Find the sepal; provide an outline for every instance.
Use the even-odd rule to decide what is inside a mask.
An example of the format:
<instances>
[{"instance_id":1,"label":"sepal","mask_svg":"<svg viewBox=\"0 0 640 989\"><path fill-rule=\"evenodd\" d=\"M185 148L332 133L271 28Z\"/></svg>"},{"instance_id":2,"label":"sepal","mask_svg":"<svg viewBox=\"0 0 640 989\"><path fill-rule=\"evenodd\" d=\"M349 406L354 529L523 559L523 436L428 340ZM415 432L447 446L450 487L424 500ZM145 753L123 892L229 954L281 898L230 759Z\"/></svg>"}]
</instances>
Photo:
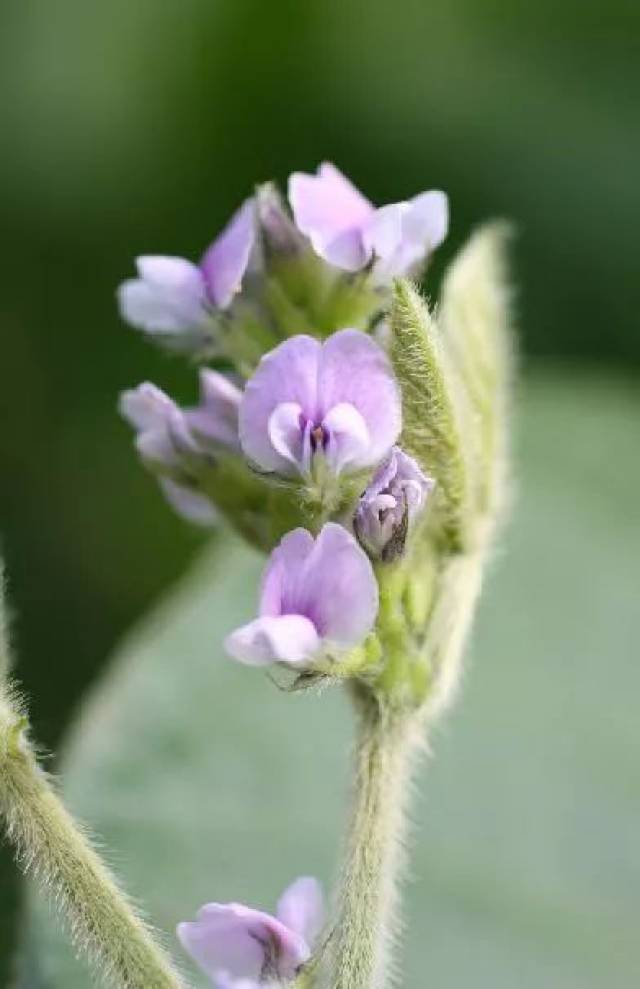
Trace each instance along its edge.
<instances>
[{"instance_id":1,"label":"sepal","mask_svg":"<svg viewBox=\"0 0 640 989\"><path fill-rule=\"evenodd\" d=\"M415 288L404 279L396 282L391 315L390 356L402 394L403 424L401 444L418 462L424 471L438 482L436 500L442 513L444 534L452 549L461 550L467 542L471 523L470 474L471 463L463 436L458 398L455 393L455 383L450 374L438 326L428 307Z\"/></svg>"}]
</instances>

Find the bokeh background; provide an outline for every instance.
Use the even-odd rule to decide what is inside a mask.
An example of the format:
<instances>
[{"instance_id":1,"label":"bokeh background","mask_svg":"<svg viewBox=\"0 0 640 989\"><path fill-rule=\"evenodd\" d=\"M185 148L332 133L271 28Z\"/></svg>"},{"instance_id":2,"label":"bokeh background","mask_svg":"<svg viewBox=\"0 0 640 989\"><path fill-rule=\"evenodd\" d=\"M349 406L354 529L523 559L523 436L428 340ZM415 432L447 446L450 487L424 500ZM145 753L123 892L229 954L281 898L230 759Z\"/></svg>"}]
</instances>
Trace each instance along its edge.
<instances>
[{"instance_id":1,"label":"bokeh background","mask_svg":"<svg viewBox=\"0 0 640 989\"><path fill-rule=\"evenodd\" d=\"M178 607L169 590L203 546L204 538L172 516L132 455L128 433L113 411L118 391L149 377L181 397L194 394L190 369L157 353L117 319L113 292L139 252L198 255L255 182L332 159L381 204L438 186L452 197L452 231L429 276L434 297L443 266L474 224L489 216L510 216L519 229L515 252L523 380L518 405L518 507L485 603L465 699L440 739L431 792L419 808L418 866L411 894L409 985L459 986L470 976L479 986L625 987L639 981L640 957L628 918L640 909L640 878L631 838L640 808L639 740L630 698L637 697L639 412L640 341L638 307L640 7L634 2L451 0L358 3L351 0L199 0L84 3L79 0L5 0L0 9L0 201L1 229L0 533L10 577L20 678L29 692L37 737L50 749L59 749L75 713L99 710L100 740L75 742L114 778L114 793L90 790L96 766L69 750L70 790L81 811L109 836L163 925L173 921L207 897L275 898L294 846L300 854L290 871L315 867L330 879L331 834L296 809L299 791L267 786L251 765L261 744L264 773L280 757L282 778L307 779L318 759L314 820L334 819L342 802L344 714L337 703L315 710L306 766L288 761L292 735L281 737L284 708L267 688L194 660L208 735L189 740L180 720L192 699L184 654L177 685L166 662L167 722L179 725L159 739L145 722L145 661L119 662L117 703L111 679L86 694L125 631L162 596L170 617ZM222 817L212 822L223 851L208 860L211 890L194 883L203 831L161 815L175 798L169 778L158 784L156 859L136 873L133 830L149 828L148 764L159 748L168 767L192 766L180 804L203 801L209 816L219 813L207 781L221 793ZM4 851L0 884L0 985L10 985L19 891ZM86 986L85 971L47 962L35 932L23 986ZM140 777L130 768L114 735L120 706L142 722ZM225 580L217 577L211 590L210 653L222 631ZM188 868L156 878L171 842L179 842ZM282 855L259 856L261 824ZM238 609L246 618L254 592L243 577ZM247 742L238 772L224 771L241 738ZM238 571L256 566L233 547ZM184 648L204 657L201 634ZM303 728L307 717L299 707L290 724ZM208 736L210 758L197 769ZM238 822L249 811L255 832ZM249 806L233 791L250 791Z\"/></svg>"}]
</instances>

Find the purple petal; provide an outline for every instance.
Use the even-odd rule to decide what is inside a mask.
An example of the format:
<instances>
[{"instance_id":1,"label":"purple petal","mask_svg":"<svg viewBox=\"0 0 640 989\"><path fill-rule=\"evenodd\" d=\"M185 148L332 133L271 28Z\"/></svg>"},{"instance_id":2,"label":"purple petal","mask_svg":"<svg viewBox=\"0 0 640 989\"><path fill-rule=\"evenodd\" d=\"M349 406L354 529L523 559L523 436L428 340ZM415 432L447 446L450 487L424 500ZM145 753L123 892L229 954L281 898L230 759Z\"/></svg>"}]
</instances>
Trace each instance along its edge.
<instances>
[{"instance_id":1,"label":"purple petal","mask_svg":"<svg viewBox=\"0 0 640 989\"><path fill-rule=\"evenodd\" d=\"M293 255L305 250L308 246L306 240L294 223L288 210L280 194L272 184L268 183L259 187L256 194L256 208L259 222L266 248L281 255Z\"/></svg>"},{"instance_id":2,"label":"purple petal","mask_svg":"<svg viewBox=\"0 0 640 989\"><path fill-rule=\"evenodd\" d=\"M366 264L367 258L360 237L360 230L373 211L373 206L337 168L329 163L322 163L316 175L295 172L289 179L289 199L296 224L301 232L308 236L316 253L331 263L349 270L358 270Z\"/></svg>"},{"instance_id":3,"label":"purple petal","mask_svg":"<svg viewBox=\"0 0 640 989\"><path fill-rule=\"evenodd\" d=\"M376 464L386 455L396 440L401 430L401 403L399 390L387 357L378 344L365 334L355 329L345 329L334 334L324 343L318 383L318 393L323 419L335 405L349 403L359 412L369 432L370 442L368 448L353 465L363 467Z\"/></svg>"},{"instance_id":4,"label":"purple petal","mask_svg":"<svg viewBox=\"0 0 640 989\"><path fill-rule=\"evenodd\" d=\"M217 308L226 309L239 289L248 267L256 236L255 201L251 198L246 200L233 216L223 231L207 250L201 261L201 267L210 300Z\"/></svg>"},{"instance_id":5,"label":"purple petal","mask_svg":"<svg viewBox=\"0 0 640 989\"><path fill-rule=\"evenodd\" d=\"M424 474L417 462L396 446L386 462L381 465L360 500L354 521L354 526L360 540L374 556L392 560L403 552L407 533L407 524L411 524L422 510L435 482Z\"/></svg>"},{"instance_id":6,"label":"purple petal","mask_svg":"<svg viewBox=\"0 0 640 989\"><path fill-rule=\"evenodd\" d=\"M184 453L193 453L197 451L197 447L189 431L184 415L177 405L163 392L155 386L147 382L134 389L125 392L120 396L119 408L122 415L137 430L136 447L145 460L171 467L179 465L181 457Z\"/></svg>"},{"instance_id":7,"label":"purple petal","mask_svg":"<svg viewBox=\"0 0 640 989\"><path fill-rule=\"evenodd\" d=\"M194 958L207 975L214 979L221 970L235 977L259 977L264 961L264 949L258 940L252 937L244 917L233 905L210 904L200 910L197 921L180 923L177 930L178 937L186 951ZM259 930L263 923L259 922L255 925Z\"/></svg>"},{"instance_id":8,"label":"purple petal","mask_svg":"<svg viewBox=\"0 0 640 989\"><path fill-rule=\"evenodd\" d=\"M156 288L167 290L171 290L186 296L203 298L203 289L202 276L198 267L188 260L179 257L158 255L143 255L136 258L136 266L140 277L150 285Z\"/></svg>"},{"instance_id":9,"label":"purple petal","mask_svg":"<svg viewBox=\"0 0 640 989\"><path fill-rule=\"evenodd\" d=\"M296 614L287 614L274 617L261 617L231 633L225 641L225 649L235 659L247 665L259 666L279 661L296 665L310 660L319 651L320 641L313 623L309 618Z\"/></svg>"},{"instance_id":10,"label":"purple petal","mask_svg":"<svg viewBox=\"0 0 640 989\"><path fill-rule=\"evenodd\" d=\"M169 396L151 382L144 382L136 388L124 391L121 395L119 401L119 412L136 430L141 431L149 429L165 423L169 414L178 407Z\"/></svg>"},{"instance_id":11,"label":"purple petal","mask_svg":"<svg viewBox=\"0 0 640 989\"><path fill-rule=\"evenodd\" d=\"M240 408L239 425L241 446L247 457L263 469L286 475L306 474L310 468L312 428L323 427L327 438L326 454L330 465L337 474L346 467L355 470L377 464L393 445L401 429L401 407L399 391L388 360L381 348L367 335L357 330L342 330L330 337L323 345L311 337L297 336L285 341L263 358L257 370L246 386Z\"/></svg>"},{"instance_id":12,"label":"purple petal","mask_svg":"<svg viewBox=\"0 0 640 989\"><path fill-rule=\"evenodd\" d=\"M342 402L334 406L323 420L323 427L329 437L326 453L327 460L333 472L337 475L346 467L351 466L357 467L364 462L367 462L371 445L371 438L366 424L361 414L352 404Z\"/></svg>"},{"instance_id":13,"label":"purple petal","mask_svg":"<svg viewBox=\"0 0 640 989\"><path fill-rule=\"evenodd\" d=\"M324 242L320 246L317 241L313 246L316 253L333 266L349 272L358 272L370 261L371 254L364 244L361 232L359 228L344 231L335 237Z\"/></svg>"},{"instance_id":14,"label":"purple petal","mask_svg":"<svg viewBox=\"0 0 640 989\"><path fill-rule=\"evenodd\" d=\"M387 260L393 257L402 243L403 227L403 214L408 208L406 203L396 203L381 207L374 212L363 230L363 242L369 254L369 257L373 256L380 259Z\"/></svg>"},{"instance_id":15,"label":"purple petal","mask_svg":"<svg viewBox=\"0 0 640 989\"><path fill-rule=\"evenodd\" d=\"M242 392L222 374L209 369L201 369L200 374L200 403L198 407L185 411L185 419L188 425L201 440L223 445L235 449L239 449L238 422L238 415Z\"/></svg>"},{"instance_id":16,"label":"purple petal","mask_svg":"<svg viewBox=\"0 0 640 989\"><path fill-rule=\"evenodd\" d=\"M433 251L443 242L448 232L449 218L448 198L444 192L433 190L414 197L409 203L410 208L406 215L404 222L404 233L407 238L415 242L420 242L426 245L428 251Z\"/></svg>"},{"instance_id":17,"label":"purple petal","mask_svg":"<svg viewBox=\"0 0 640 989\"><path fill-rule=\"evenodd\" d=\"M378 609L378 587L370 561L351 534L338 524L326 523L317 538L312 552L307 558L300 579L299 606L312 620L321 638L340 647L351 647L360 643L373 627Z\"/></svg>"},{"instance_id":18,"label":"purple petal","mask_svg":"<svg viewBox=\"0 0 640 989\"><path fill-rule=\"evenodd\" d=\"M298 934L311 946L315 943L324 922L324 899L320 883L314 877L301 877L286 889L279 901L277 909L277 917L286 927Z\"/></svg>"},{"instance_id":19,"label":"purple petal","mask_svg":"<svg viewBox=\"0 0 640 989\"><path fill-rule=\"evenodd\" d=\"M207 975L215 981L218 977L249 978L260 982L263 971L270 968L277 977L286 979L294 976L296 971L309 957L309 948L302 938L270 915L238 904L224 904L210 903L199 911L196 922L181 923L177 929L178 936L185 949L196 961Z\"/></svg>"},{"instance_id":20,"label":"purple petal","mask_svg":"<svg viewBox=\"0 0 640 989\"><path fill-rule=\"evenodd\" d=\"M277 661L296 664L310 661L322 650L325 640L329 647L350 647L362 641L373 626L378 609L378 588L369 559L346 529L334 523L327 523L316 540L304 529L297 529L286 535L269 559L262 582L259 618L232 633L226 640L226 649L235 658L249 665L261 665Z\"/></svg>"},{"instance_id":21,"label":"purple petal","mask_svg":"<svg viewBox=\"0 0 640 989\"><path fill-rule=\"evenodd\" d=\"M215 508L209 499L204 495L195 490L180 484L167 477L159 477L159 483L165 497L176 513L190 523L205 527L209 527L215 524L218 518Z\"/></svg>"},{"instance_id":22,"label":"purple petal","mask_svg":"<svg viewBox=\"0 0 640 989\"><path fill-rule=\"evenodd\" d=\"M288 474L294 473L295 469L289 459L275 449L269 431L270 418L277 406L286 403L296 403L307 417L313 418L316 410L318 367L322 347L320 342L308 336L300 335L287 340L263 357L255 373L247 384L240 407L239 420L240 442L245 455L259 467L265 470Z\"/></svg>"},{"instance_id":23,"label":"purple petal","mask_svg":"<svg viewBox=\"0 0 640 989\"><path fill-rule=\"evenodd\" d=\"M138 434L135 439L135 446L138 453L143 460L150 465L157 465L161 467L175 468L180 466L180 456L171 436L170 430L164 427L157 429L145 431Z\"/></svg>"},{"instance_id":24,"label":"purple petal","mask_svg":"<svg viewBox=\"0 0 640 989\"><path fill-rule=\"evenodd\" d=\"M367 224L363 233L364 245L376 259L373 272L375 281L385 282L395 277L411 273L442 241L446 235L448 223L448 201L444 193L432 191L420 195L408 202L398 203L383 207L376 212Z\"/></svg>"},{"instance_id":25,"label":"purple petal","mask_svg":"<svg viewBox=\"0 0 640 989\"><path fill-rule=\"evenodd\" d=\"M260 615L274 617L292 611L300 585L301 577L306 561L314 549L314 538L305 528L297 528L284 536L279 545L271 554L262 579L260 595Z\"/></svg>"},{"instance_id":26,"label":"purple petal","mask_svg":"<svg viewBox=\"0 0 640 989\"><path fill-rule=\"evenodd\" d=\"M118 289L118 300L122 317L131 324L149 332L172 334L198 326L206 318L204 282L200 270L190 262L181 258L162 256L141 256L136 262L140 278L126 281Z\"/></svg>"},{"instance_id":27,"label":"purple petal","mask_svg":"<svg viewBox=\"0 0 640 989\"><path fill-rule=\"evenodd\" d=\"M294 466L303 464L305 458L304 439L304 433L301 427L302 410L299 404L292 402L278 404L269 418L268 425L268 434L272 446L277 453Z\"/></svg>"}]
</instances>

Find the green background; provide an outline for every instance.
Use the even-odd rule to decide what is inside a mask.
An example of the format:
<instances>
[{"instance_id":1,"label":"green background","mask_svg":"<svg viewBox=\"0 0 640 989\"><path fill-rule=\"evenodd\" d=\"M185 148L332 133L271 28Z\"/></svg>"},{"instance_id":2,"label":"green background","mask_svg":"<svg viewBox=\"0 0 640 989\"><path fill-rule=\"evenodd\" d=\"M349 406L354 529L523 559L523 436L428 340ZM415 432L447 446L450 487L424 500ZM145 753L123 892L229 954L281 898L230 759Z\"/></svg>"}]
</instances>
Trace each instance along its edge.
<instances>
[{"instance_id":1,"label":"green background","mask_svg":"<svg viewBox=\"0 0 640 989\"><path fill-rule=\"evenodd\" d=\"M160 355L117 321L112 293L140 251L198 255L254 182L333 158L373 199L385 203L433 186L447 189L452 201L452 233L435 263L429 288L434 295L443 265L474 224L493 215L511 216L520 231L515 254L524 373L540 383L528 415L530 441L522 447L519 487L523 501L535 507L511 527L504 551L520 554L485 603L480 633L494 636L501 653L476 662L464 703L442 735L432 780L453 802L439 809L442 833L468 814L470 856L490 845L508 854L501 869L556 870L579 858L566 895L580 904L586 883L621 922L640 907L640 887L625 836L634 817L623 800L608 830L599 821L617 801L595 784L572 813L571 837L557 850L545 836L582 772L569 758L572 744L585 763L637 801L633 728L614 746L606 732L619 722L617 705L634 697L632 619L637 607L637 498L638 374L637 235L640 217L638 99L640 8L633 2L510 3L487 0L389 3L180 0L89 4L74 0L6 0L0 10L0 213L2 224L0 443L0 531L10 573L21 678L31 696L36 732L46 746L58 748L67 722L124 630L182 572L203 539L171 515L131 454L128 432L113 411L118 390L149 377L180 396L194 395L193 375L187 368ZM610 959L611 977L575 975L551 983L535 968L538 985L630 985L631 952L548 914L543 897L521 921L504 925L494 954L483 954L485 925L497 917L491 868L473 870L465 923L446 906L446 885L465 872L464 863L442 856L436 882L420 860L412 896L428 886L431 906L414 912L414 942L427 958L450 947L451 959L484 958L480 985L496 985L513 975L527 931L554 930L556 939ZM228 876L212 861L210 895L273 898L288 876L254 869L262 820L291 843L301 829L267 788L253 819L257 834L235 844ZM474 832L470 792L489 801L480 782L499 754L465 769L450 759L446 746L490 747L486 726L507 717L500 746L501 778L520 780L520 788L492 793L498 830ZM548 750L549 786L538 753L554 696L552 676L529 689L538 653L562 671L566 702L555 709L555 724L572 740ZM0 975L7 982L13 887L5 867L0 884ZM217 691L242 691L212 679L209 765L218 774L224 758L216 728ZM269 736L259 731L270 696L262 681L253 694L251 753ZM340 783L320 829L323 844L294 868L327 867L329 810L340 803ZM191 910L191 884L172 875L167 895ZM523 836L537 822L542 833L531 864ZM459 986L465 973L452 971L442 984ZM308 762L322 752L320 725ZM576 442L589 463L572 466ZM516 734L525 715L532 720L531 734ZM482 692L485 707L473 708L472 689ZM228 809L228 842L239 826ZM145 802L140 800L135 826L144 825ZM97 800L88 809L108 826ZM215 657L220 634L212 628L211 653ZM113 836L125 848L128 829ZM251 775L236 788L257 787Z\"/></svg>"}]
</instances>

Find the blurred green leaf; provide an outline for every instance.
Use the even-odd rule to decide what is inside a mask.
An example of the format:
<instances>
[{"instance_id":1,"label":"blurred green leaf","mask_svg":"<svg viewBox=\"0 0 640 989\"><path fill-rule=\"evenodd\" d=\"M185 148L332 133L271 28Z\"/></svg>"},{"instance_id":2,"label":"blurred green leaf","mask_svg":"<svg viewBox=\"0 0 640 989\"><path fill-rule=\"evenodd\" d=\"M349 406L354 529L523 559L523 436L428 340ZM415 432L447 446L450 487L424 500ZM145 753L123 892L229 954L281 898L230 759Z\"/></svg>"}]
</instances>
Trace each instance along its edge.
<instances>
[{"instance_id":1,"label":"blurred green leaf","mask_svg":"<svg viewBox=\"0 0 640 989\"><path fill-rule=\"evenodd\" d=\"M18 942L21 899L20 877L15 866L11 849L0 840L0 988L7 989L12 986L15 972L16 960L16 946Z\"/></svg>"},{"instance_id":2,"label":"blurred green leaf","mask_svg":"<svg viewBox=\"0 0 640 989\"><path fill-rule=\"evenodd\" d=\"M640 813L637 629L638 526L637 396L614 381L548 376L528 382L519 437L517 508L485 594L461 703L433 740L435 759L421 774L408 901L407 986L575 989L629 989L640 977L637 913L640 895L637 825ZM252 614L261 561L229 536L124 643L111 672L85 707L66 756L67 790L71 804L105 837L119 871L167 933L208 899L238 899L271 907L283 885L300 872L317 873L328 883L334 872L350 733L346 706L336 692L316 697L283 695L257 672L236 666L222 656L222 634ZM87 980L38 910L35 918L46 985L62 989L85 988Z\"/></svg>"}]
</instances>

